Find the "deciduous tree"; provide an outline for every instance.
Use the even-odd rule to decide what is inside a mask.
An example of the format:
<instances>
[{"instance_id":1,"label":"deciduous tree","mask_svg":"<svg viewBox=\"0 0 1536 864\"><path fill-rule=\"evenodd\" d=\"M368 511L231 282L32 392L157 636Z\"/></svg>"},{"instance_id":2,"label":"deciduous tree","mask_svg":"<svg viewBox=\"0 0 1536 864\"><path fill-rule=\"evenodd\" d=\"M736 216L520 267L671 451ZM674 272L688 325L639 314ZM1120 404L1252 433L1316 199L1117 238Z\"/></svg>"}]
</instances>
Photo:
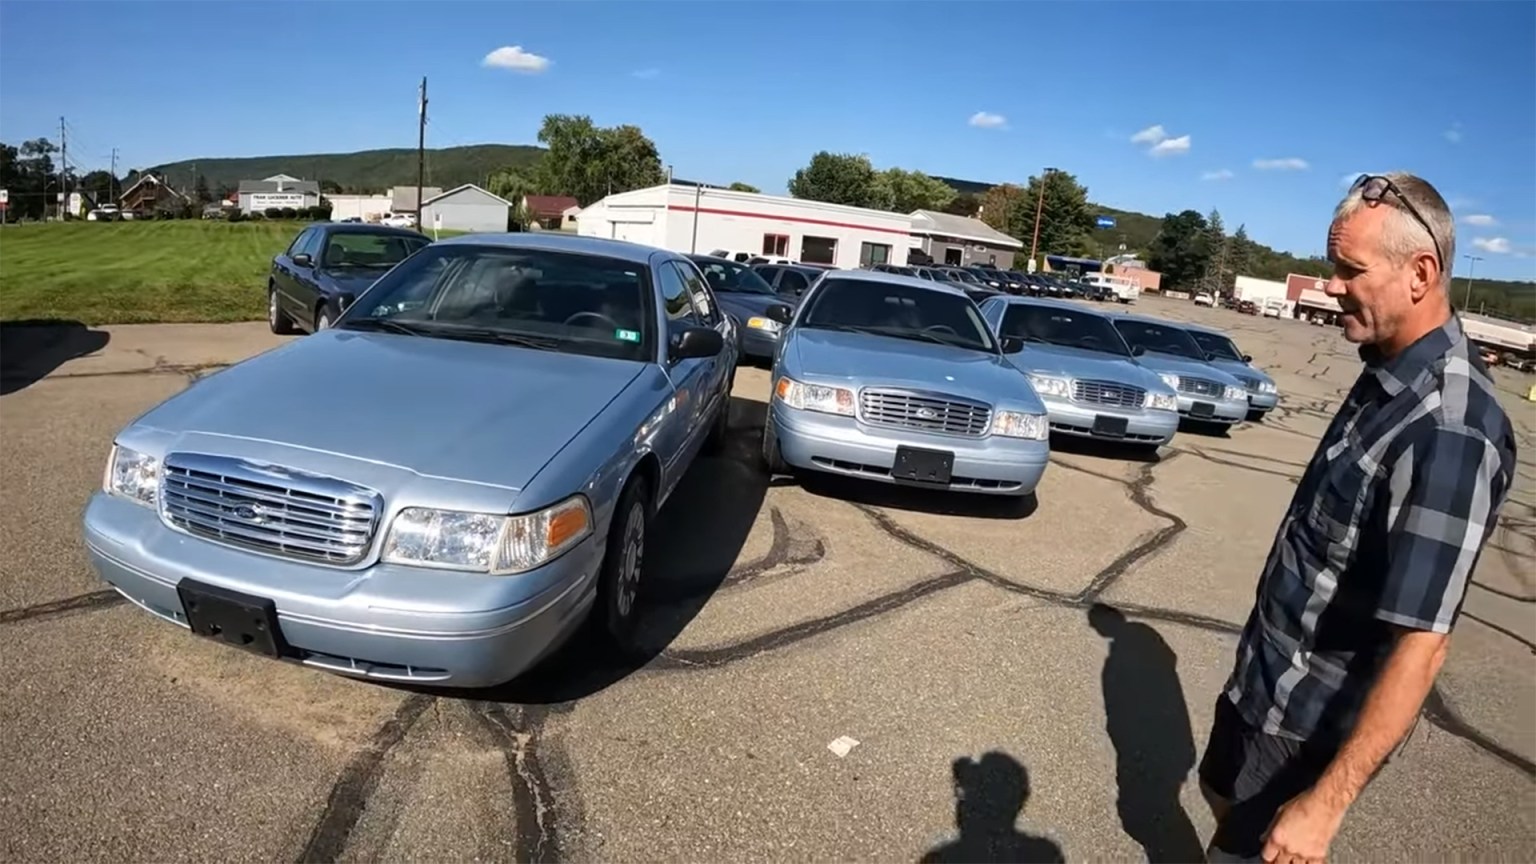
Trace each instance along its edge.
<instances>
[{"instance_id":1,"label":"deciduous tree","mask_svg":"<svg viewBox=\"0 0 1536 864\"><path fill-rule=\"evenodd\" d=\"M956 191L947 184L919 171L909 171L898 168L890 168L880 173L878 183L884 187L880 197L886 200L885 208L900 213L910 213L920 209L924 210L941 211L958 196Z\"/></svg>"},{"instance_id":2,"label":"deciduous tree","mask_svg":"<svg viewBox=\"0 0 1536 864\"><path fill-rule=\"evenodd\" d=\"M885 210L890 195L867 156L856 154L836 154L826 151L820 151L813 155L807 166L796 171L787 186L792 197L838 204Z\"/></svg>"},{"instance_id":3,"label":"deciduous tree","mask_svg":"<svg viewBox=\"0 0 1536 864\"><path fill-rule=\"evenodd\" d=\"M745 192L750 193L759 194L761 190L755 186L739 181L731 183L728 188L731 191Z\"/></svg>"},{"instance_id":4,"label":"deciduous tree","mask_svg":"<svg viewBox=\"0 0 1536 864\"><path fill-rule=\"evenodd\" d=\"M1176 214L1169 213L1164 217L1160 230L1149 251L1148 266L1162 274L1164 287L1189 290L1197 287L1206 270L1211 255L1206 236L1208 225L1205 218L1196 210L1186 210Z\"/></svg>"},{"instance_id":5,"label":"deciduous tree","mask_svg":"<svg viewBox=\"0 0 1536 864\"><path fill-rule=\"evenodd\" d=\"M536 186L546 194L569 195L585 206L607 195L664 183L665 176L656 146L638 127L627 125L608 128L595 126L589 116L552 114L545 117L537 139L547 148L535 172Z\"/></svg>"}]
</instances>

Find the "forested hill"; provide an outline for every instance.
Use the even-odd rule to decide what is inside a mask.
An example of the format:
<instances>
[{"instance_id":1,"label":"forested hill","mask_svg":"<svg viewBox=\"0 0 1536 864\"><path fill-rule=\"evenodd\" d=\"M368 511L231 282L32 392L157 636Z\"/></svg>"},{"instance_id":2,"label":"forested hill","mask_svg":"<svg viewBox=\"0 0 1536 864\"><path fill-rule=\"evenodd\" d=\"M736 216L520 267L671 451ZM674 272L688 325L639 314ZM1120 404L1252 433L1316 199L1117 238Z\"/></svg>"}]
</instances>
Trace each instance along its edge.
<instances>
[{"instance_id":1,"label":"forested hill","mask_svg":"<svg viewBox=\"0 0 1536 864\"><path fill-rule=\"evenodd\" d=\"M336 154L316 154L256 157L190 159L158 166L150 170L166 175L174 185L192 187L200 174L211 189L235 188L241 180L255 180L278 174L319 181L329 190L338 187L345 191L383 191L395 185L413 185L417 179L417 151L409 147ZM484 144L426 150L426 184L447 189L466 183L485 184L489 175L500 169L533 164L544 152L542 148L523 145Z\"/></svg>"}]
</instances>

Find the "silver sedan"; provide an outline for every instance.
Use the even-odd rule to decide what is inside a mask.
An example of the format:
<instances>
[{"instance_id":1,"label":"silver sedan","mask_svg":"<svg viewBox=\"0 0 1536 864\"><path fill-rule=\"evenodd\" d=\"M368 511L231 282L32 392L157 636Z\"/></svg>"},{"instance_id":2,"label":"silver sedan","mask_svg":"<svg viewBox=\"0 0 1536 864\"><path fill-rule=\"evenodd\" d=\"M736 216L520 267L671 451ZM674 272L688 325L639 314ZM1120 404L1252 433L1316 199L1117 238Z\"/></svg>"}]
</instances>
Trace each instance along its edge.
<instances>
[{"instance_id":1,"label":"silver sedan","mask_svg":"<svg viewBox=\"0 0 1536 864\"><path fill-rule=\"evenodd\" d=\"M1155 372L1178 393L1179 413L1192 420L1215 425L1230 426L1246 419L1249 409L1248 392L1242 383L1232 375L1207 361L1207 354L1181 325L1159 319L1132 315L1112 315L1111 320L1126 342L1137 354L1140 363Z\"/></svg>"}]
</instances>

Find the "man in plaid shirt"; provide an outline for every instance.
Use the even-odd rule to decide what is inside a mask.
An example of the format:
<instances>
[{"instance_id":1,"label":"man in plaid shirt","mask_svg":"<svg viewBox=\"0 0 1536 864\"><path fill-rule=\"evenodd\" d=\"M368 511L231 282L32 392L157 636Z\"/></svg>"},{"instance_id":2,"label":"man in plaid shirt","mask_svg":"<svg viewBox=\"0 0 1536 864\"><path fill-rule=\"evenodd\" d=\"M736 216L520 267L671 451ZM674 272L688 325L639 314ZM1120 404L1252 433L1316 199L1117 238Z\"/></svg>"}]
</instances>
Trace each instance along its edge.
<instances>
[{"instance_id":1,"label":"man in plaid shirt","mask_svg":"<svg viewBox=\"0 0 1536 864\"><path fill-rule=\"evenodd\" d=\"M1219 825L1208 850L1212 861L1322 862L1350 805L1411 729L1445 657L1470 577L1511 484L1516 454L1513 432L1486 370L1449 304L1450 264L1455 258L1454 222L1445 201L1429 183L1411 175L1362 176L1336 210L1327 239L1335 271L1325 291L1341 304L1344 338L1359 345L1364 368L1321 441L1278 528L1216 717L1199 773Z\"/></svg>"}]
</instances>

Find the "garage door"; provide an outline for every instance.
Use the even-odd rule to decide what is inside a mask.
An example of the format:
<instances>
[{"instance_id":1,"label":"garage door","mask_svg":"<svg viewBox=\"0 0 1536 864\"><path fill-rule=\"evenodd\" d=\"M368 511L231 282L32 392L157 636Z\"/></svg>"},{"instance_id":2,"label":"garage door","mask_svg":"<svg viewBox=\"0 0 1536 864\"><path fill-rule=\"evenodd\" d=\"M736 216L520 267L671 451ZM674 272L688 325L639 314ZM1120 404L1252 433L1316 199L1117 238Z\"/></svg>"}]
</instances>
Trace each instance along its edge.
<instances>
[{"instance_id":1,"label":"garage door","mask_svg":"<svg viewBox=\"0 0 1536 864\"><path fill-rule=\"evenodd\" d=\"M653 244L653 223L643 223L617 222L612 225L614 232L613 237L615 239L645 244Z\"/></svg>"}]
</instances>

